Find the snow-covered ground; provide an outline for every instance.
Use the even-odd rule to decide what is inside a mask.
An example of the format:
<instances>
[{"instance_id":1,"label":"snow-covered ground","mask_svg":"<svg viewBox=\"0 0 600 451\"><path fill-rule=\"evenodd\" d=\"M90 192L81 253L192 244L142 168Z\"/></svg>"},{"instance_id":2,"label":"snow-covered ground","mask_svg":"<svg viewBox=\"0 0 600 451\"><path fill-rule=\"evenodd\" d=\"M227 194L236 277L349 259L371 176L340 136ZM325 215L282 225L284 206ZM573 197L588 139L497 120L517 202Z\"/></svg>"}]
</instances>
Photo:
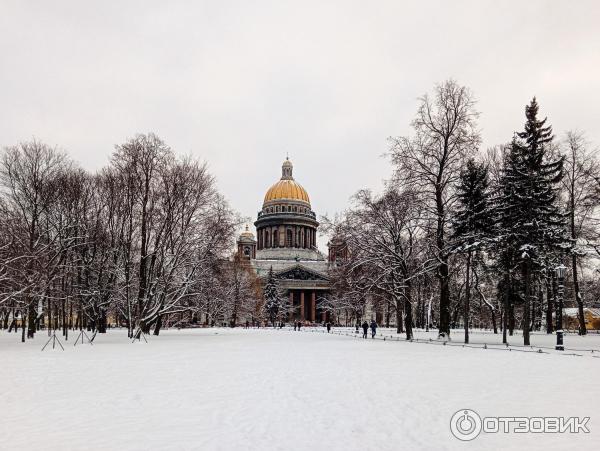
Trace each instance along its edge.
<instances>
[{"instance_id":1,"label":"snow-covered ground","mask_svg":"<svg viewBox=\"0 0 600 451\"><path fill-rule=\"evenodd\" d=\"M563 356L551 350L540 353L435 345L389 340L364 340L314 331L198 329L165 331L145 343L129 343L123 330L114 330L96 339L94 345L72 345L73 335L63 351L39 351L48 337L40 332L35 340L21 345L16 335L0 332L0 449L89 450L197 449L202 450L372 450L466 449L475 450L519 449L600 449L600 365L599 352L582 351ZM481 434L472 442L461 442L451 435L449 424L453 413L468 407L483 416L590 416L590 434ZM566 341L567 348L600 349L600 335L592 335L584 338L568 335ZM499 338L487 333L472 333L473 343L497 342ZM553 346L553 337L535 334L533 344ZM419 337L427 340L432 333L418 332ZM514 344L521 344L521 337L513 337ZM454 341L458 344L461 334L457 331Z\"/></svg>"}]
</instances>

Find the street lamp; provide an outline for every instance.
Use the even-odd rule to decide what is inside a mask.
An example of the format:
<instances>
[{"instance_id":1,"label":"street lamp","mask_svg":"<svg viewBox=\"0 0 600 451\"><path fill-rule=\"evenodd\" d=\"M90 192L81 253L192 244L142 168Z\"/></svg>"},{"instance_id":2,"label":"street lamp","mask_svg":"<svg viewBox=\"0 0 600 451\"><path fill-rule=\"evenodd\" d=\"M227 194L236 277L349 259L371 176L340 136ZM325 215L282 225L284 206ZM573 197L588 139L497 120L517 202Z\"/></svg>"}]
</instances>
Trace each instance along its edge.
<instances>
[{"instance_id":1,"label":"street lamp","mask_svg":"<svg viewBox=\"0 0 600 451\"><path fill-rule=\"evenodd\" d=\"M563 308L564 283L564 279L566 271L566 267L561 263L560 265L555 268L555 272L558 282L558 290L557 294L558 300L558 304L556 314L556 333L557 341L555 349L560 351L564 351L563 338L562 316Z\"/></svg>"}]
</instances>

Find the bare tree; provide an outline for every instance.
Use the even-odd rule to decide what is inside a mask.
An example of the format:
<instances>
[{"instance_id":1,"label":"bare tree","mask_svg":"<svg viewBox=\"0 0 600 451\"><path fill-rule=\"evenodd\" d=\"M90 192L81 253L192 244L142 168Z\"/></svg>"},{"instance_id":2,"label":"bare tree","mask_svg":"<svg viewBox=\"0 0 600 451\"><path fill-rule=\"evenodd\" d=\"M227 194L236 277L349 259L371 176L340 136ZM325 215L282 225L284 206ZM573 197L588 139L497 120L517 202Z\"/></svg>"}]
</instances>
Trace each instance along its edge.
<instances>
[{"instance_id":1,"label":"bare tree","mask_svg":"<svg viewBox=\"0 0 600 451\"><path fill-rule=\"evenodd\" d=\"M5 149L0 164L0 180L4 189L3 193L5 210L10 216L12 223L10 240L14 253L10 262L4 261L4 271L11 272L12 284L11 290L3 295L4 300L12 299L20 303L23 322L27 319L27 336L33 338L39 319L37 306L40 300L45 299L49 285L54 277L64 250L57 236L50 229L49 214L56 199L57 191L51 187L55 180L68 166L68 161L65 155L43 143L35 141L25 142ZM23 326L22 342L25 340L25 327Z\"/></svg>"},{"instance_id":2,"label":"bare tree","mask_svg":"<svg viewBox=\"0 0 600 451\"><path fill-rule=\"evenodd\" d=\"M469 89L459 85L453 80L448 80L436 86L432 97L426 94L419 99L420 104L415 118L412 123L414 135L410 137L391 138L391 156L397 171L396 178L398 183L411 185L417 190L426 194L425 200L429 212L435 220L435 253L438 261L437 274L439 282L439 335L448 337L450 333L450 296L449 253L447 239L447 231L450 211L455 199L454 186L464 159L475 152L480 142L480 136L476 126L477 113L474 108L475 101Z\"/></svg>"},{"instance_id":3,"label":"bare tree","mask_svg":"<svg viewBox=\"0 0 600 451\"><path fill-rule=\"evenodd\" d=\"M344 223L344 235L352 257L349 262L351 270L359 270L362 275L363 291L367 291L372 297L384 292L389 297L396 313L396 325L399 332L404 328L407 339L412 339L413 317L413 280L422 273L431 270L432 264L424 256L426 249L422 244L422 210L416 193L409 191L400 191L391 186L381 196L375 197L368 191L362 190L355 196L356 206L347 213Z\"/></svg>"},{"instance_id":4,"label":"bare tree","mask_svg":"<svg viewBox=\"0 0 600 451\"><path fill-rule=\"evenodd\" d=\"M584 304L579 281L578 261L583 259L586 254L585 249L581 245L593 238L594 230L592 226L593 215L598 206L598 200L595 196L596 181L600 176L600 165L595 152L591 151L582 132L575 131L568 131L563 144L564 162L564 169L563 188L567 196L568 226L574 248L571 254L571 260L573 283L573 292L578 309L579 325L579 335L587 334L583 309Z\"/></svg>"}]
</instances>

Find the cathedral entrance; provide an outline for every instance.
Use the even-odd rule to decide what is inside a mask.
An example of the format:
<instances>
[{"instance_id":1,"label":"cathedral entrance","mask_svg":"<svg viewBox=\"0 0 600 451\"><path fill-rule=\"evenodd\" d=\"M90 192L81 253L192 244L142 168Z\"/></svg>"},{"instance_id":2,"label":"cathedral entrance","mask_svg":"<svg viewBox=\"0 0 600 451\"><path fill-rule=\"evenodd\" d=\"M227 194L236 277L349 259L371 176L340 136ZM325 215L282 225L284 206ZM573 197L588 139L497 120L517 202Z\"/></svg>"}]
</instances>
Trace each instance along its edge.
<instances>
[{"instance_id":1,"label":"cathedral entrance","mask_svg":"<svg viewBox=\"0 0 600 451\"><path fill-rule=\"evenodd\" d=\"M308 290L290 289L288 294L289 298L289 308L288 317L290 321L305 321L314 322L321 321L321 316L316 313L321 313L318 307L317 290Z\"/></svg>"}]
</instances>

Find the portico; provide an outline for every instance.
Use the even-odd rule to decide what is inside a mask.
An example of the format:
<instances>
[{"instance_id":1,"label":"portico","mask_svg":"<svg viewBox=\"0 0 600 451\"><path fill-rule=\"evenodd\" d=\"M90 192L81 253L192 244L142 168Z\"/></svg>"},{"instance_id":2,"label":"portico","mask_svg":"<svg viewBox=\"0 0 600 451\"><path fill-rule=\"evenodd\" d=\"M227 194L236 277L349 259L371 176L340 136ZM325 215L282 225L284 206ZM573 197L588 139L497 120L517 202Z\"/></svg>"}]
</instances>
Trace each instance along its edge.
<instances>
[{"instance_id":1,"label":"portico","mask_svg":"<svg viewBox=\"0 0 600 451\"><path fill-rule=\"evenodd\" d=\"M328 290L320 289L289 289L288 294L290 310L289 316L289 320L294 321L324 322L327 318L327 312L321 305Z\"/></svg>"}]
</instances>

